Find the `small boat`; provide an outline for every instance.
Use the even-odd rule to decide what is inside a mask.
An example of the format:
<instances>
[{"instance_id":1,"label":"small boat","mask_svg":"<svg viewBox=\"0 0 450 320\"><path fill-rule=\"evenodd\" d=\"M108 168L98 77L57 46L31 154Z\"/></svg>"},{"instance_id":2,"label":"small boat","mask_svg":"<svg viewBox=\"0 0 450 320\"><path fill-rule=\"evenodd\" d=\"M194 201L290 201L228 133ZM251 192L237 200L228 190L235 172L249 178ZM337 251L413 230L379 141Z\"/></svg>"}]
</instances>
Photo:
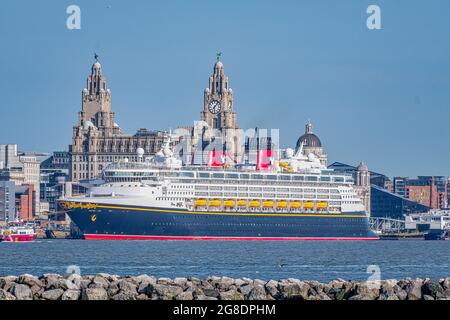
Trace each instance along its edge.
<instances>
[{"instance_id":1,"label":"small boat","mask_svg":"<svg viewBox=\"0 0 450 320\"><path fill-rule=\"evenodd\" d=\"M225 206L223 207L234 207L235 205L235 200L225 200L223 205Z\"/></svg>"},{"instance_id":2,"label":"small boat","mask_svg":"<svg viewBox=\"0 0 450 320\"><path fill-rule=\"evenodd\" d=\"M266 208L273 208L274 205L274 201L270 200L265 200L263 203L263 207Z\"/></svg>"},{"instance_id":3,"label":"small boat","mask_svg":"<svg viewBox=\"0 0 450 320\"><path fill-rule=\"evenodd\" d=\"M291 202L290 203L290 209L299 209L301 206L301 202L299 201L293 201Z\"/></svg>"},{"instance_id":4,"label":"small boat","mask_svg":"<svg viewBox=\"0 0 450 320\"><path fill-rule=\"evenodd\" d=\"M310 201L306 201L308 202L305 202L303 208L306 209L310 209L314 208L314 202Z\"/></svg>"},{"instance_id":5,"label":"small boat","mask_svg":"<svg viewBox=\"0 0 450 320\"><path fill-rule=\"evenodd\" d=\"M249 207L253 208L258 207L262 204L261 203L259 200L251 200L249 203Z\"/></svg>"},{"instance_id":6,"label":"small boat","mask_svg":"<svg viewBox=\"0 0 450 320\"><path fill-rule=\"evenodd\" d=\"M220 207L222 203L221 200L217 199L213 199L215 200L210 200L208 205L210 206L208 207Z\"/></svg>"},{"instance_id":7,"label":"small boat","mask_svg":"<svg viewBox=\"0 0 450 320\"><path fill-rule=\"evenodd\" d=\"M30 242L35 240L36 238L36 233L34 228L30 226L25 225L23 226L11 226L6 228L3 232L1 236L1 240L4 242Z\"/></svg>"},{"instance_id":8,"label":"small boat","mask_svg":"<svg viewBox=\"0 0 450 320\"><path fill-rule=\"evenodd\" d=\"M204 199L197 199L194 204L195 207L204 206L206 205L207 201Z\"/></svg>"},{"instance_id":9,"label":"small boat","mask_svg":"<svg viewBox=\"0 0 450 320\"><path fill-rule=\"evenodd\" d=\"M317 204L317 209L326 209L328 207L328 203L324 201L320 202Z\"/></svg>"},{"instance_id":10,"label":"small boat","mask_svg":"<svg viewBox=\"0 0 450 320\"><path fill-rule=\"evenodd\" d=\"M288 202L284 200L280 201L278 201L277 204L277 208L286 208L288 204Z\"/></svg>"}]
</instances>

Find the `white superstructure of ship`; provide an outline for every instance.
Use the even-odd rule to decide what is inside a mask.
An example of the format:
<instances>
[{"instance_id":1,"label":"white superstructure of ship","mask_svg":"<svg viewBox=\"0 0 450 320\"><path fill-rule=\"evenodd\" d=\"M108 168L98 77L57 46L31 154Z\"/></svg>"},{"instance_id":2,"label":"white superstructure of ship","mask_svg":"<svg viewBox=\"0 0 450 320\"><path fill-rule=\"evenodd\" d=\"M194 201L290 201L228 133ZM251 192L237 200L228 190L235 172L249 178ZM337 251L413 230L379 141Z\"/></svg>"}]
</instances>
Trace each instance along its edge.
<instances>
[{"instance_id":1,"label":"white superstructure of ship","mask_svg":"<svg viewBox=\"0 0 450 320\"><path fill-rule=\"evenodd\" d=\"M182 161L175 157L170 146L171 138L167 136L161 150L152 157L144 158L142 149L138 150L138 162L130 162L126 159L108 166L103 173L103 182L89 189L87 196L71 199L82 202L115 204L163 208L180 208L199 211L244 211L326 213L334 214L358 212L364 211L364 205L353 188L354 180L350 174L338 173L323 166L317 157L312 154L304 157L301 146L295 153L292 149L287 149L285 159L275 160L268 170L256 170L251 166L225 166L219 167L197 166L183 166Z\"/></svg>"}]
</instances>

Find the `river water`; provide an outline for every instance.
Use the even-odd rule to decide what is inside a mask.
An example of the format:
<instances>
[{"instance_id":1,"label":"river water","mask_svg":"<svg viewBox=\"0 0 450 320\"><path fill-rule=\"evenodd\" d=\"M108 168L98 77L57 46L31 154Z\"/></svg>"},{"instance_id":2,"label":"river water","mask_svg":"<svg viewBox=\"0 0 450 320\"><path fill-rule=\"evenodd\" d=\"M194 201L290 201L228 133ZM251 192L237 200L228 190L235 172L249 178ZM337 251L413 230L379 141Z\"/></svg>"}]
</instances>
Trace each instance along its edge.
<instances>
[{"instance_id":1,"label":"river water","mask_svg":"<svg viewBox=\"0 0 450 320\"><path fill-rule=\"evenodd\" d=\"M106 241L62 240L38 240L32 243L0 243L0 276L10 275L56 273L63 274L72 270L78 270L83 274L93 274L102 272L120 275L132 275L147 274L159 277L181 277L192 276L203 277L211 275L222 276L258 278L263 280L288 278L292 277L307 280L327 281L338 278L349 280L362 280L379 275L381 279L412 277L427 277L437 279L450 276L450 241L352 241L348 242L318 241L281 242L251 241L243 242L211 241Z\"/></svg>"}]
</instances>

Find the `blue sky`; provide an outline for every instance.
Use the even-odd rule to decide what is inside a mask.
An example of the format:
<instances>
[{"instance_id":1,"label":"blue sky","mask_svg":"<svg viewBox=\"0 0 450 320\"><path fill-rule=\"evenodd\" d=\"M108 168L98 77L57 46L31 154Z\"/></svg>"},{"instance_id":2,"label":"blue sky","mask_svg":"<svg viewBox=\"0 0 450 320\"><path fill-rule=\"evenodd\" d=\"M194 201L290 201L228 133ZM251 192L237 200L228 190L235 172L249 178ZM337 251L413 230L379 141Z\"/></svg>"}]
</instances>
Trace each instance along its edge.
<instances>
[{"instance_id":1,"label":"blue sky","mask_svg":"<svg viewBox=\"0 0 450 320\"><path fill-rule=\"evenodd\" d=\"M50 151L67 149L80 107L80 97L93 61L93 53L98 52L113 95L113 109L118 123L128 133L134 133L138 128L165 129L191 124L199 118L202 105L203 91L211 74L216 52L222 50L225 69L235 96L235 106L240 127L279 128L283 146L292 146L303 132L307 118L313 121L315 133L320 137L331 160L355 164L363 159L372 170L392 175L450 175L450 0L420 1L366 1L362 0L332 1L265 1L261 0L195 1L174 1L52 0L41 1L3 0L0 5L0 143L18 143L21 150ZM66 25L66 7L71 4L80 5L82 15L82 30L67 30ZM371 3L381 6L382 30L368 30L366 26L367 8Z\"/></svg>"}]
</instances>

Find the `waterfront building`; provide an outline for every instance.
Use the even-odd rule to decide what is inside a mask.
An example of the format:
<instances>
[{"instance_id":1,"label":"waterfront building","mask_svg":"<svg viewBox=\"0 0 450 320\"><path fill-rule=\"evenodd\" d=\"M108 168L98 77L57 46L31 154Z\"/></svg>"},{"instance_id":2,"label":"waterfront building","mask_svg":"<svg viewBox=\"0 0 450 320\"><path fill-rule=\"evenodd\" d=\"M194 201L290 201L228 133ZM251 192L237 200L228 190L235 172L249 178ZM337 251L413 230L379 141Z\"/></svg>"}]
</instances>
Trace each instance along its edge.
<instances>
[{"instance_id":1,"label":"waterfront building","mask_svg":"<svg viewBox=\"0 0 450 320\"><path fill-rule=\"evenodd\" d=\"M115 121L115 114L111 109L112 95L110 90L107 86L107 80L103 73L102 67L96 55L96 60L91 69L91 73L87 79L87 86L82 92L82 101L77 124L73 129L72 143L69 147L69 165L71 181L76 182L83 180L97 178L102 171L108 164L121 160L137 161L137 148L143 148L145 156L155 154L160 147L163 141L164 132L141 129L134 135L126 135Z\"/></svg>"},{"instance_id":2,"label":"waterfront building","mask_svg":"<svg viewBox=\"0 0 450 320\"><path fill-rule=\"evenodd\" d=\"M11 181L0 181L0 225L5 224L10 221L14 221L15 217L15 183Z\"/></svg>"},{"instance_id":3,"label":"waterfront building","mask_svg":"<svg viewBox=\"0 0 450 320\"><path fill-rule=\"evenodd\" d=\"M429 207L433 209L437 209L446 208L448 205L448 184L446 178L443 176L419 176L418 178L412 179L405 177L394 177L394 192L402 196Z\"/></svg>"},{"instance_id":4,"label":"waterfront building","mask_svg":"<svg viewBox=\"0 0 450 320\"><path fill-rule=\"evenodd\" d=\"M19 160L19 158L17 148L17 144L8 144L6 145L0 144L0 170L6 169L17 168L21 168L22 166Z\"/></svg>"},{"instance_id":5,"label":"waterfront building","mask_svg":"<svg viewBox=\"0 0 450 320\"><path fill-rule=\"evenodd\" d=\"M29 185L33 185L32 192L33 192L31 209L34 215L40 215L40 202L39 198L40 190L40 162L37 157L42 157L42 154L29 154L16 151L18 150L17 145L13 144L8 145L0 145L0 181L12 181L16 186Z\"/></svg>"},{"instance_id":6,"label":"waterfront building","mask_svg":"<svg viewBox=\"0 0 450 320\"><path fill-rule=\"evenodd\" d=\"M371 189L371 217L384 217L398 219L403 219L405 215L413 213L423 213L427 212L431 209L424 205L401 196L395 193L389 191L376 185L372 184Z\"/></svg>"},{"instance_id":7,"label":"waterfront building","mask_svg":"<svg viewBox=\"0 0 450 320\"><path fill-rule=\"evenodd\" d=\"M369 171L370 177L370 181L371 185L376 185L382 188L387 189L387 185L388 187L390 183L390 180L386 175L372 171ZM336 171L340 172L344 172L352 174L355 178L356 180L356 175L357 167L346 164L339 162L335 162L328 166L329 169L337 170Z\"/></svg>"},{"instance_id":8,"label":"waterfront building","mask_svg":"<svg viewBox=\"0 0 450 320\"><path fill-rule=\"evenodd\" d=\"M300 148L303 143L303 155L307 156L311 153L315 155L320 161L322 165L327 166L328 159L326 154L322 146L321 140L319 138L313 131L313 127L312 123L309 119L305 127L305 133L297 139L296 148L296 152Z\"/></svg>"},{"instance_id":9,"label":"waterfront building","mask_svg":"<svg viewBox=\"0 0 450 320\"><path fill-rule=\"evenodd\" d=\"M40 163L35 156L23 155L19 157L19 159L23 166L23 170L24 178L23 184L27 185L31 185L33 186L32 190L33 194L32 199L32 209L35 215L40 215Z\"/></svg>"},{"instance_id":10,"label":"waterfront building","mask_svg":"<svg viewBox=\"0 0 450 320\"><path fill-rule=\"evenodd\" d=\"M196 122L194 126L189 126L179 127L186 132L184 139L185 143L177 147L185 150L183 159L183 163L203 165L207 163L208 155L210 151L226 151L227 158L225 159L228 163L243 162L243 135L237 124L237 114L235 110L233 91L230 87L228 77L225 73L223 64L218 53L216 64L214 63L213 72L208 81L208 86L203 93L203 106L200 116L200 121Z\"/></svg>"},{"instance_id":11,"label":"waterfront building","mask_svg":"<svg viewBox=\"0 0 450 320\"><path fill-rule=\"evenodd\" d=\"M370 176L370 172L367 166L364 162L360 162L357 168L355 175L356 175L355 182L355 190L358 195L361 199L365 207L366 210L370 215L371 211L371 191Z\"/></svg>"},{"instance_id":12,"label":"waterfront building","mask_svg":"<svg viewBox=\"0 0 450 320\"><path fill-rule=\"evenodd\" d=\"M22 184L24 185L16 186L15 200L16 212L16 219L24 221L33 221L34 212L36 193L34 189L34 185Z\"/></svg>"}]
</instances>

